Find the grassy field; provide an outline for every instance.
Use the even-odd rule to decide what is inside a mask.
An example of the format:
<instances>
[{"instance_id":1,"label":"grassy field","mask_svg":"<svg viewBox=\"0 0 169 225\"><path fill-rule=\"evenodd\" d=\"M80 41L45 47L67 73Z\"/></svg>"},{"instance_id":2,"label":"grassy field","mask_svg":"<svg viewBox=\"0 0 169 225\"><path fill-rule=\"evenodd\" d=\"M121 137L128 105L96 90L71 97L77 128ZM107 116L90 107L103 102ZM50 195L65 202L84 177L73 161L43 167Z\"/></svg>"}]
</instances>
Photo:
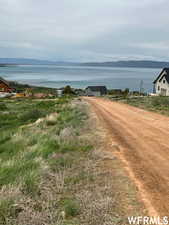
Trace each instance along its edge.
<instances>
[{"instance_id":1,"label":"grassy field","mask_svg":"<svg viewBox=\"0 0 169 225\"><path fill-rule=\"evenodd\" d=\"M37 224L42 224L42 221L46 221L50 224L53 222L55 217L59 219L58 205L60 201L60 207L65 208L66 216L75 216L78 212L78 207L76 202L69 196L59 195L64 189L65 183L78 182L78 179L83 179L86 175L83 170L75 177L66 175L67 168L71 168L75 159L80 160L80 157L84 157L92 147L90 143L80 138L80 128L87 116L84 111L72 106L69 98L58 99L60 100L47 101L19 100L3 100L0 104L0 128L1 132L0 141L0 200L0 224ZM51 188L55 188L52 199L49 199L52 193ZM39 216L43 213L48 213L44 216ZM35 216L31 216L34 210ZM48 218L50 215L52 219Z\"/></svg>"},{"instance_id":2,"label":"grassy field","mask_svg":"<svg viewBox=\"0 0 169 225\"><path fill-rule=\"evenodd\" d=\"M128 98L121 100L119 100L130 105L141 108L147 110L156 112L169 116L169 97L157 96L150 97L146 96L148 97L142 97Z\"/></svg>"},{"instance_id":3,"label":"grassy field","mask_svg":"<svg viewBox=\"0 0 169 225\"><path fill-rule=\"evenodd\" d=\"M49 100L1 100L0 105L0 212L0 225L103 225L126 224L127 210L130 215L138 215L141 207L137 201L136 194L137 192L135 187L126 176L118 160L104 159L104 154L99 155L99 150L104 144L101 136L98 132L94 122L95 120L89 113L88 105L81 100L63 97L59 99ZM113 175L110 171L109 163L112 167Z\"/></svg>"}]
</instances>

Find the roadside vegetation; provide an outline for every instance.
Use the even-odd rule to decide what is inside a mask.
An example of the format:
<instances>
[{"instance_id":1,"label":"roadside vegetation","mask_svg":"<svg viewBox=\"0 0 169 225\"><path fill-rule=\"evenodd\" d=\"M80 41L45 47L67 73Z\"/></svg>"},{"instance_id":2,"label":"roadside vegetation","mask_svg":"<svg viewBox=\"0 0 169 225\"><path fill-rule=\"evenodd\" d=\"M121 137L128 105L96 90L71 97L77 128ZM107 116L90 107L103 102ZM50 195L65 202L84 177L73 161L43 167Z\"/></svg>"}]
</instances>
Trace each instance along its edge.
<instances>
[{"instance_id":1,"label":"roadside vegetation","mask_svg":"<svg viewBox=\"0 0 169 225\"><path fill-rule=\"evenodd\" d=\"M140 205L136 205L136 191L134 185L130 183L124 172L120 169L119 164L110 158L106 159L109 162L113 162L114 179L110 172L110 168L106 168L104 157L98 150L103 142L95 130L94 119L88 113L88 104L76 98L64 97L59 99L49 100L33 100L29 99L19 100L1 100L0 105L0 208L0 225L40 225L44 224L49 225L103 225L126 224L126 210L130 204L131 206L129 210L132 216L140 213Z\"/></svg>"},{"instance_id":2,"label":"roadside vegetation","mask_svg":"<svg viewBox=\"0 0 169 225\"><path fill-rule=\"evenodd\" d=\"M139 97L132 97L134 98L129 97L119 100L130 105L141 108L147 110L156 112L169 116L169 97L163 96L152 96L154 97L146 96L143 96Z\"/></svg>"}]
</instances>

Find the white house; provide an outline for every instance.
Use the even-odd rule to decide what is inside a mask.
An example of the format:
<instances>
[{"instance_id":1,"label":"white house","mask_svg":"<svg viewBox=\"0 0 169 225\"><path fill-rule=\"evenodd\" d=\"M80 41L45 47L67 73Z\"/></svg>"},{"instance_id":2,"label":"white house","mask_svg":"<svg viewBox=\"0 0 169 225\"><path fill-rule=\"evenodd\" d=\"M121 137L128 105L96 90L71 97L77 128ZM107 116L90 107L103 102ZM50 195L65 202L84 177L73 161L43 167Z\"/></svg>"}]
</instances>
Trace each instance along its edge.
<instances>
[{"instance_id":1,"label":"white house","mask_svg":"<svg viewBox=\"0 0 169 225\"><path fill-rule=\"evenodd\" d=\"M154 93L158 95L167 96L169 96L169 68L164 68L157 78L155 80L153 83L154 83Z\"/></svg>"},{"instance_id":2,"label":"white house","mask_svg":"<svg viewBox=\"0 0 169 225\"><path fill-rule=\"evenodd\" d=\"M58 97L62 97L63 93L63 90L61 89L57 89L57 95Z\"/></svg>"}]
</instances>

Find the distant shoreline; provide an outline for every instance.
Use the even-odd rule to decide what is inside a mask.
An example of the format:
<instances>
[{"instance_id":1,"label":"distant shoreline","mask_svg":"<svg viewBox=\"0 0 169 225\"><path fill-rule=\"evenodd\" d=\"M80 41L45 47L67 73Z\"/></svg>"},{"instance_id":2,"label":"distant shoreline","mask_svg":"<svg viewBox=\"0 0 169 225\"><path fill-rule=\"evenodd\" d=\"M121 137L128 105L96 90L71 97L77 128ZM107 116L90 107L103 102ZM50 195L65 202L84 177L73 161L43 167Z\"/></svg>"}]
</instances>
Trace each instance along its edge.
<instances>
[{"instance_id":1,"label":"distant shoreline","mask_svg":"<svg viewBox=\"0 0 169 225\"><path fill-rule=\"evenodd\" d=\"M4 67L17 66L17 64L0 64L0 67Z\"/></svg>"},{"instance_id":2,"label":"distant shoreline","mask_svg":"<svg viewBox=\"0 0 169 225\"><path fill-rule=\"evenodd\" d=\"M30 65L43 66L67 66L82 66L101 67L110 67L129 68L160 68L160 69L164 68L169 67L169 62L161 61L141 60L137 60L119 61L99 62L58 62L43 60L32 59L28 59L8 58L0 58L0 67L16 66L23 65L21 66L27 65L32 66Z\"/></svg>"}]
</instances>

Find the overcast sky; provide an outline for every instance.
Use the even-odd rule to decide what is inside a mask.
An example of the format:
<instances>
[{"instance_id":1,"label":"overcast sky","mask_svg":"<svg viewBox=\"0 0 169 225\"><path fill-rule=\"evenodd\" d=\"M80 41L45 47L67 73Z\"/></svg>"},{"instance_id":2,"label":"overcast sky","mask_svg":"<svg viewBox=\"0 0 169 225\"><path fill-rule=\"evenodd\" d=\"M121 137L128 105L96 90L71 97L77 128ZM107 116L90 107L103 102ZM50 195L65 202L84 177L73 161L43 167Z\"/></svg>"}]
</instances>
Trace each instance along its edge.
<instances>
[{"instance_id":1,"label":"overcast sky","mask_svg":"<svg viewBox=\"0 0 169 225\"><path fill-rule=\"evenodd\" d=\"M0 57L19 57L45 59L57 61L104 61L136 59L142 59L165 60L169 61L169 0L90 0L0 0Z\"/></svg>"}]
</instances>

